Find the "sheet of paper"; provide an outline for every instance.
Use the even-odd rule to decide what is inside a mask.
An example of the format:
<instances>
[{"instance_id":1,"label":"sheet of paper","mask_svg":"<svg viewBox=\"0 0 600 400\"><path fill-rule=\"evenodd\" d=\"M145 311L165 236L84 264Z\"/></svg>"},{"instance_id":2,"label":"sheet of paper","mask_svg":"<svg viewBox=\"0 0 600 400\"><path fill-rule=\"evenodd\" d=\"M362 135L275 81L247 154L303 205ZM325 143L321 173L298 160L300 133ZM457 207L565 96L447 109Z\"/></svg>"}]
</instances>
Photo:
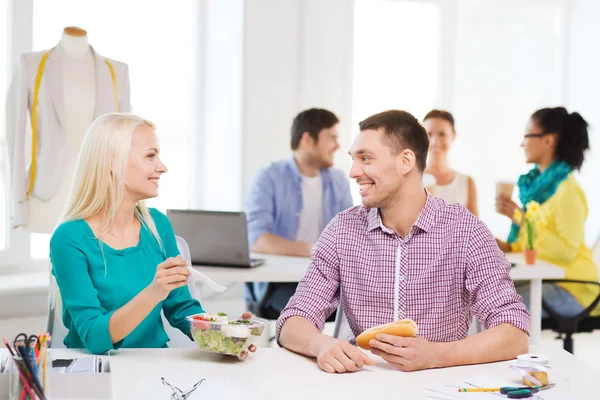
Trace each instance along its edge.
<instances>
[{"instance_id":1,"label":"sheet of paper","mask_svg":"<svg viewBox=\"0 0 600 400\"><path fill-rule=\"evenodd\" d=\"M467 400L490 400L507 398L498 392L472 393L465 393L457 392L459 388L485 387L520 386L513 382L489 376L482 375L478 375L466 379L461 382L452 382L445 385L440 385L424 389L424 393L427 399L448 400L458 399ZM559 385L555 387L547 390L542 390L529 399L534 400L575 400L573 397L568 395L561 390Z\"/></svg>"},{"instance_id":2,"label":"sheet of paper","mask_svg":"<svg viewBox=\"0 0 600 400\"><path fill-rule=\"evenodd\" d=\"M166 373L161 376L144 376L139 379L136 391L140 398L148 400L165 400L177 399L179 400L222 399L236 398L233 396L240 396L239 399L248 394L247 391L243 391L243 387L227 377L212 377L189 374L184 375L180 374L176 375ZM205 380L195 389L193 389L194 385L204 378ZM163 377L168 384L163 384L162 379ZM180 397L172 397L175 392Z\"/></svg>"}]
</instances>

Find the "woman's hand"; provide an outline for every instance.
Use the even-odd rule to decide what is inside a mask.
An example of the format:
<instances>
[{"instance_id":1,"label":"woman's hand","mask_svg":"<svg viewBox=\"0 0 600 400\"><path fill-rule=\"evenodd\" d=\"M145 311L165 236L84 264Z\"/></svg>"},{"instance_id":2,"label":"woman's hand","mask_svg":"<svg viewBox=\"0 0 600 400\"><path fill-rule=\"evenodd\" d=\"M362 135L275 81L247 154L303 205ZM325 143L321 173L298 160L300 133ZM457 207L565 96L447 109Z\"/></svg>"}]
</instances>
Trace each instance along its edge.
<instances>
[{"instance_id":1,"label":"woman's hand","mask_svg":"<svg viewBox=\"0 0 600 400\"><path fill-rule=\"evenodd\" d=\"M509 197L505 195L499 195L496 199L496 210L497 212L510 218L515 224L520 225L522 224L522 220L517 222L514 218L515 212L517 209L523 216L524 214L521 208Z\"/></svg>"},{"instance_id":2,"label":"woman's hand","mask_svg":"<svg viewBox=\"0 0 600 400\"><path fill-rule=\"evenodd\" d=\"M157 270L153 282L148 287L149 291L161 301L167 298L170 292L173 290L187 285L190 272L187 267L187 262L180 255L174 258L169 258L157 266Z\"/></svg>"},{"instance_id":3,"label":"woman's hand","mask_svg":"<svg viewBox=\"0 0 600 400\"><path fill-rule=\"evenodd\" d=\"M239 356L240 359L246 359L248 356L249 352L255 352L257 348L255 348L257 347L253 344L249 346L248 351L241 352ZM243 319L248 319L252 318L252 313L250 312L244 312L241 317Z\"/></svg>"}]
</instances>

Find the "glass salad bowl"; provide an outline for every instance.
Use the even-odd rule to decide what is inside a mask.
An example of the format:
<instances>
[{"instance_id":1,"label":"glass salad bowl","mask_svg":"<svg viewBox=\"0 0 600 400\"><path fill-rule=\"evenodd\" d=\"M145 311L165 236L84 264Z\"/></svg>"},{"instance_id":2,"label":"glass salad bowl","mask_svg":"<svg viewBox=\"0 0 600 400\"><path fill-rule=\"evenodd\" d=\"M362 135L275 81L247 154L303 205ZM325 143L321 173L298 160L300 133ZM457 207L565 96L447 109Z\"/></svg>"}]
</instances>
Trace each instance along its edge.
<instances>
[{"instance_id":1,"label":"glass salad bowl","mask_svg":"<svg viewBox=\"0 0 600 400\"><path fill-rule=\"evenodd\" d=\"M194 341L199 347L203 351L228 355L239 357L242 352L248 351L249 346L254 343L262 334L269 321L262 319L253 317L249 319L235 318L230 318L224 313L213 314L204 313L193 315L186 317L191 326L191 334Z\"/></svg>"}]
</instances>

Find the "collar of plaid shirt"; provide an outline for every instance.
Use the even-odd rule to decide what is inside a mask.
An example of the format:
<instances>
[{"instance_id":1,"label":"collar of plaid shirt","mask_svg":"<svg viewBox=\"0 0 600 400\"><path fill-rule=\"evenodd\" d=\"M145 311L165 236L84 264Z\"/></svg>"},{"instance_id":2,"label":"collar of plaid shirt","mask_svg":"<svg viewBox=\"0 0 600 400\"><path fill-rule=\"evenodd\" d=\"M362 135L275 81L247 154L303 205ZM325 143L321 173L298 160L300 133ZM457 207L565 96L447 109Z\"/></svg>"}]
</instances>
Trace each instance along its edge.
<instances>
[{"instance_id":1,"label":"collar of plaid shirt","mask_svg":"<svg viewBox=\"0 0 600 400\"><path fill-rule=\"evenodd\" d=\"M438 203L432 200L432 196L428 196L426 203L422 211L412 227L411 230L407 236L406 240L408 241L415 228L417 228L425 232L429 232L432 228L435 222L435 214L439 207ZM368 222L367 231L372 231L379 228L384 232L391 235L398 235L394 231L384 226L378 208L370 208L368 211Z\"/></svg>"},{"instance_id":2,"label":"collar of plaid shirt","mask_svg":"<svg viewBox=\"0 0 600 400\"><path fill-rule=\"evenodd\" d=\"M406 237L402 237L383 225L378 210L360 206L341 212L326 227L314 248L311 264L297 290L278 320L277 335L285 321L292 316L305 317L321 330L325 320L341 302L352 333L347 339L353 342L356 335L373 326L403 318L412 318L419 326L419 335L431 341L451 341L465 338L474 314L488 329L503 323L509 323L528 333L530 323L529 315L509 276L510 264L496 244L493 236L487 227L461 205L446 203L441 199L429 195L425 206Z\"/></svg>"}]
</instances>

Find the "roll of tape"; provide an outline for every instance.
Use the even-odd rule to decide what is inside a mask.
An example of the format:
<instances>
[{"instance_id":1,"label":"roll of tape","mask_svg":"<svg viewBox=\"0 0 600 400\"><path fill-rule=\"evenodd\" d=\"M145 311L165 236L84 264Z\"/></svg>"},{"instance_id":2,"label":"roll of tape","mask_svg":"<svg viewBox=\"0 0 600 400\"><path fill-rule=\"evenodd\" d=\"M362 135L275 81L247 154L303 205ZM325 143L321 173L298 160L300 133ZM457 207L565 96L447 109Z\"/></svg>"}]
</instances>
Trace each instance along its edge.
<instances>
[{"instance_id":1,"label":"roll of tape","mask_svg":"<svg viewBox=\"0 0 600 400\"><path fill-rule=\"evenodd\" d=\"M548 356L539 354L524 354L517 356L517 360L510 361L510 368L520 373L523 378L523 385L528 386L544 386L548 384L548 372L550 369L550 359Z\"/></svg>"}]
</instances>

